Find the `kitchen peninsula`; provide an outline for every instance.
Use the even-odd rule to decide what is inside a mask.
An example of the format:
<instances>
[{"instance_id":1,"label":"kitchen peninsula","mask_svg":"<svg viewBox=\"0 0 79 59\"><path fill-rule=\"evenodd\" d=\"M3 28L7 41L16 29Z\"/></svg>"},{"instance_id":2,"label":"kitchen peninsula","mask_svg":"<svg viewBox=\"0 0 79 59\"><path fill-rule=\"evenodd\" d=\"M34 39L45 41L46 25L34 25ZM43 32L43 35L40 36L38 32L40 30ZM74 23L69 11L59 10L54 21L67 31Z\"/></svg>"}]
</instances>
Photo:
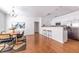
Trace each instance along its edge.
<instances>
[{"instance_id":1,"label":"kitchen peninsula","mask_svg":"<svg viewBox=\"0 0 79 59\"><path fill-rule=\"evenodd\" d=\"M41 29L41 34L47 37L55 40L61 43L67 42L68 39L66 26L42 26Z\"/></svg>"}]
</instances>

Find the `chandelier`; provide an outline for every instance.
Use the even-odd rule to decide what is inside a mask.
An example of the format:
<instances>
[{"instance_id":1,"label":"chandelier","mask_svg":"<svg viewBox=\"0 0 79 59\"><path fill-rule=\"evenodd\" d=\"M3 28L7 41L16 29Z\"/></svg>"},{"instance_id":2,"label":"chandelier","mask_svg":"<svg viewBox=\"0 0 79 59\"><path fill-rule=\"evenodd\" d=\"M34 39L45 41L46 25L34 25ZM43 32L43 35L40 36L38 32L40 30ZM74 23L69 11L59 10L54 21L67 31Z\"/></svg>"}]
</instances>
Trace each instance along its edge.
<instances>
[{"instance_id":1,"label":"chandelier","mask_svg":"<svg viewBox=\"0 0 79 59\"><path fill-rule=\"evenodd\" d=\"M16 17L17 15L15 12L15 7L12 7L10 14L11 17Z\"/></svg>"}]
</instances>

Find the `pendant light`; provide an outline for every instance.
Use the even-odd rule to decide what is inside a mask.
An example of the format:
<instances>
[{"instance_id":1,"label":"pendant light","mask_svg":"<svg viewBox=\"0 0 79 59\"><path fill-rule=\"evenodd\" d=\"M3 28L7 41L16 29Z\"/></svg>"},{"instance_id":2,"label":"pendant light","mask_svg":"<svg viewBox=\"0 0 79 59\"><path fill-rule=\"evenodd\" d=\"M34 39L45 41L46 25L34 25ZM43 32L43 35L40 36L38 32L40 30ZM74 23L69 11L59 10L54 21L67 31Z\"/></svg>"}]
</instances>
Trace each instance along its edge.
<instances>
[{"instance_id":1,"label":"pendant light","mask_svg":"<svg viewBox=\"0 0 79 59\"><path fill-rule=\"evenodd\" d=\"M15 12L15 7L12 7L12 9L10 15L12 17L16 17L17 16Z\"/></svg>"}]
</instances>

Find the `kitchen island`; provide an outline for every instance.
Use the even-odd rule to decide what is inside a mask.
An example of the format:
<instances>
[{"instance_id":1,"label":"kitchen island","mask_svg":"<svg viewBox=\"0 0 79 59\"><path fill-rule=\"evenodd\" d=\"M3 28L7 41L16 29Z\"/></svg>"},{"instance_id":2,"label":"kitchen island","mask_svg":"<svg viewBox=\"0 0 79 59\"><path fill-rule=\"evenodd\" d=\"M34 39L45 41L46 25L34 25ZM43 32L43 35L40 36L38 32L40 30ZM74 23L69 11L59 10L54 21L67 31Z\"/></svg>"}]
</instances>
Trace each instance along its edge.
<instances>
[{"instance_id":1,"label":"kitchen island","mask_svg":"<svg viewBox=\"0 0 79 59\"><path fill-rule=\"evenodd\" d=\"M62 26L42 26L41 30L41 34L47 37L57 41L61 43L67 42L68 38L67 34L67 30L66 27Z\"/></svg>"}]
</instances>

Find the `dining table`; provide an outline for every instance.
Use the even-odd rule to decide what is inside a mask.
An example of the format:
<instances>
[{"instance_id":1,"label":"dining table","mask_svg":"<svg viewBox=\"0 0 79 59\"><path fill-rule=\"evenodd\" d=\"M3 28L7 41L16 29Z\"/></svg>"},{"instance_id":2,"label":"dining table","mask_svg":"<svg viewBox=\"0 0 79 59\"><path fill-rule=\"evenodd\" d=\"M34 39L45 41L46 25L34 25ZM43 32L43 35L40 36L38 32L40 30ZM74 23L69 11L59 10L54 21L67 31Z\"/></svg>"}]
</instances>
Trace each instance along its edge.
<instances>
[{"instance_id":1,"label":"dining table","mask_svg":"<svg viewBox=\"0 0 79 59\"><path fill-rule=\"evenodd\" d=\"M14 43L16 40L16 36L15 35L5 34L0 34L0 52L4 51L8 51L8 50L12 49L15 44Z\"/></svg>"},{"instance_id":2,"label":"dining table","mask_svg":"<svg viewBox=\"0 0 79 59\"><path fill-rule=\"evenodd\" d=\"M0 34L0 40L6 40L8 38L16 38L16 45L17 43L17 33L12 33L14 32L9 33L8 32Z\"/></svg>"}]
</instances>

